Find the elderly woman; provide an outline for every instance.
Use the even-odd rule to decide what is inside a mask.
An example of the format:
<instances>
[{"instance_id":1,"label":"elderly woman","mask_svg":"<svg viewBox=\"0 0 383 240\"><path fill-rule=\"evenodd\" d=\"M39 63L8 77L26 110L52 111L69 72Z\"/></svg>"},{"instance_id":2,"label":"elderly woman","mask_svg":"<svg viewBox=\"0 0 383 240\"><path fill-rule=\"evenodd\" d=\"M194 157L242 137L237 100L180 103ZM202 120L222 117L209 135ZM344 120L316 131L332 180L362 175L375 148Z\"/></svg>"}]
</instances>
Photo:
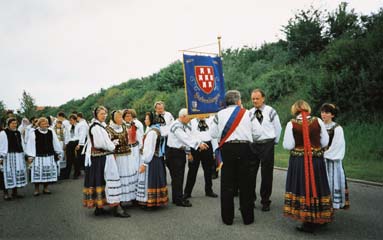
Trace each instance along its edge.
<instances>
[{"instance_id":1,"label":"elderly woman","mask_svg":"<svg viewBox=\"0 0 383 240\"><path fill-rule=\"evenodd\" d=\"M44 186L43 190L43 194L52 194L48 189L48 183L57 181L57 166L56 161L59 160L59 157L62 153L62 148L56 135L53 131L49 129L49 123L47 118L43 117L38 119L37 126L38 128L30 132L25 152L28 157L28 161L31 163L32 161L31 176L31 182L35 184L34 196L39 196L39 185L42 183Z\"/></svg>"},{"instance_id":2,"label":"elderly woman","mask_svg":"<svg viewBox=\"0 0 383 240\"><path fill-rule=\"evenodd\" d=\"M311 116L310 117L311 109L308 103L300 99L292 105L291 112L294 118L287 123L283 143L284 148L290 151L289 165L287 174L285 198L284 202L284 215L304 223L296 230L312 233L319 224L330 223L333 219L333 211L329 186L326 171L322 148L327 146L329 138L325 127L321 119Z\"/></svg>"},{"instance_id":3,"label":"elderly woman","mask_svg":"<svg viewBox=\"0 0 383 240\"><path fill-rule=\"evenodd\" d=\"M17 194L17 188L24 187L27 183L27 179L26 166L24 158L24 145L20 131L17 130L17 122L16 118L9 118L7 121L7 128L3 131L0 132L0 162L3 166L3 173L0 174L3 175L0 180L2 183L0 184L2 189L4 190L4 200L12 200L12 198L21 198L22 196ZM8 195L8 190L12 188L12 197Z\"/></svg>"},{"instance_id":4,"label":"elderly woman","mask_svg":"<svg viewBox=\"0 0 383 240\"><path fill-rule=\"evenodd\" d=\"M129 159L129 155L131 154L131 150L128 144L128 135L127 130L125 124L123 124L122 113L121 111L113 111L111 115L110 125L106 128L112 141L118 140L118 144L115 149L114 153L119 174L122 187L122 192L120 198L123 207L125 211L129 201L130 202L136 199L136 194L138 169L137 165L132 163Z\"/></svg>"},{"instance_id":5,"label":"elderly woman","mask_svg":"<svg viewBox=\"0 0 383 240\"><path fill-rule=\"evenodd\" d=\"M161 135L159 125L153 122L154 116L152 112L147 112L145 116L145 125L149 127L144 137L144 141L143 152L141 156L139 172L139 183L137 189L137 200L139 204L148 208L158 207L167 205L168 201L168 193L164 168L163 153L160 148L160 139Z\"/></svg>"},{"instance_id":6,"label":"elderly woman","mask_svg":"<svg viewBox=\"0 0 383 240\"><path fill-rule=\"evenodd\" d=\"M107 131L105 122L107 114L107 108L100 106L94 110L94 119L89 128L89 134L86 146L87 151L85 158L85 177L83 193L84 197L83 202L84 207L91 208L95 208L94 214L98 216L104 213L103 207L108 205L113 208L113 215L116 217L129 217L129 215L124 212L122 213L117 210L120 203L121 188L121 184L119 175L115 161L114 154L115 146L119 144L118 139L112 141L109 136Z\"/></svg>"},{"instance_id":7,"label":"elderly woman","mask_svg":"<svg viewBox=\"0 0 383 240\"><path fill-rule=\"evenodd\" d=\"M336 116L338 111L335 105L328 103L324 103L320 109L321 113L321 118L324 123L330 138L328 146L324 152L324 156L326 163L328 177L330 189L332 197L333 205L334 209L348 209L350 205L349 200L349 193L346 180L345 173L342 162L345 154L345 147L346 147L343 129L339 124L333 121Z\"/></svg>"}]
</instances>

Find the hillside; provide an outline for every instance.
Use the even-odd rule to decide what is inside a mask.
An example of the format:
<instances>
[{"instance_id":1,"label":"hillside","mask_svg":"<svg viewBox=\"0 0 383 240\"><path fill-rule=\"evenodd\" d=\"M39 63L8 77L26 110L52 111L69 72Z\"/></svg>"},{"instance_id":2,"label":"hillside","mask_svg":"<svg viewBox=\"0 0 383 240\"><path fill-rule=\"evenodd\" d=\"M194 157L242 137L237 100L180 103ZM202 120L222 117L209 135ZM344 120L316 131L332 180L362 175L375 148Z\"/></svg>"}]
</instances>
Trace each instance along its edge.
<instances>
[{"instance_id":1,"label":"hillside","mask_svg":"<svg viewBox=\"0 0 383 240\"><path fill-rule=\"evenodd\" d=\"M238 49L226 49L223 53L224 72L226 89L238 89L242 94L244 106L248 108L252 106L250 99L251 90L258 87L264 89L267 95L267 102L276 108L284 125L290 118L290 106L298 99L304 99L312 105L314 115L318 115L318 107L325 102L332 102L338 105L341 111L337 121L345 127L348 146L345 162L349 162L346 168L353 176L383 182L382 171L383 148L381 142L383 131L381 124L377 124L383 119L383 67L381 63L383 58L383 9L366 16L359 15L348 9L344 2L334 11L326 14L314 9L300 10L283 28L286 38L273 43L267 43L259 47L246 47ZM146 111L152 110L154 101L165 100L167 110L175 115L181 107L185 106L183 75L181 62L177 61L148 77L128 81L77 100L72 100L57 108L45 108L41 115L55 115L60 109L68 113L75 110L83 112L87 118L91 117L92 109L98 105L104 105L110 109L135 108L141 119ZM372 172L355 173L354 169L367 166Z\"/></svg>"}]
</instances>

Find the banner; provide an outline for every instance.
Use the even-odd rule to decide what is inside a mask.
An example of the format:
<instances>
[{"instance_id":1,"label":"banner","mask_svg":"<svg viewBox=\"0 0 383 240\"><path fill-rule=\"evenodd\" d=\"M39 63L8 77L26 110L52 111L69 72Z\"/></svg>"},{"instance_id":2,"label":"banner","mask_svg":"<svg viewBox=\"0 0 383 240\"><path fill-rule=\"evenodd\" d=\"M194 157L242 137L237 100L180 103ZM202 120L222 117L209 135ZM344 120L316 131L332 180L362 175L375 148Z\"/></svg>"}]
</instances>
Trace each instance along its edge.
<instances>
[{"instance_id":1,"label":"banner","mask_svg":"<svg viewBox=\"0 0 383 240\"><path fill-rule=\"evenodd\" d=\"M183 54L184 75L186 96L186 102L189 115L204 115L217 112L225 107L224 99L225 95L224 80L223 76L222 61L220 57L202 56L189 55Z\"/></svg>"}]
</instances>

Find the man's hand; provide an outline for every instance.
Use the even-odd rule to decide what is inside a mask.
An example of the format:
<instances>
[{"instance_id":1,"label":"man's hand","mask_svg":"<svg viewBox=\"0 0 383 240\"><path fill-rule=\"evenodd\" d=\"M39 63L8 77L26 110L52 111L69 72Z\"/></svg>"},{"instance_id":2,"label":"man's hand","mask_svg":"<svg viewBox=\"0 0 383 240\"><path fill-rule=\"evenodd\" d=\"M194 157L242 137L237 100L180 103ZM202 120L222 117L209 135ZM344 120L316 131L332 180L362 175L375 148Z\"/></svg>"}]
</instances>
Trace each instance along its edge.
<instances>
[{"instance_id":1,"label":"man's hand","mask_svg":"<svg viewBox=\"0 0 383 240\"><path fill-rule=\"evenodd\" d=\"M191 153L188 153L187 155L187 159L190 163L191 162L193 161L193 157Z\"/></svg>"},{"instance_id":2,"label":"man's hand","mask_svg":"<svg viewBox=\"0 0 383 240\"><path fill-rule=\"evenodd\" d=\"M198 148L199 151L207 150L209 147L206 143L201 143Z\"/></svg>"}]
</instances>

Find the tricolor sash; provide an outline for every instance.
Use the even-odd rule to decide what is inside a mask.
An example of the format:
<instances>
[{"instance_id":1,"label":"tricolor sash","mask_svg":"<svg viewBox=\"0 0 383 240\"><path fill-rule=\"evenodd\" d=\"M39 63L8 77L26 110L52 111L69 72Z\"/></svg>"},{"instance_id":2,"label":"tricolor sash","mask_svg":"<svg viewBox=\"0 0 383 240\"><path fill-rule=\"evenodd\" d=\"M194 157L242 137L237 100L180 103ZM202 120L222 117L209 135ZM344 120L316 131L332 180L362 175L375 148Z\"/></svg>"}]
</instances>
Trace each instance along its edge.
<instances>
[{"instance_id":1,"label":"tricolor sash","mask_svg":"<svg viewBox=\"0 0 383 240\"><path fill-rule=\"evenodd\" d=\"M234 110L226 123L221 135L220 141L218 147L216 151L217 169L217 170L221 169L221 168L223 164L223 160L221 154L220 149L228 138L229 138L239 124L246 111L246 109L236 106Z\"/></svg>"}]
</instances>

